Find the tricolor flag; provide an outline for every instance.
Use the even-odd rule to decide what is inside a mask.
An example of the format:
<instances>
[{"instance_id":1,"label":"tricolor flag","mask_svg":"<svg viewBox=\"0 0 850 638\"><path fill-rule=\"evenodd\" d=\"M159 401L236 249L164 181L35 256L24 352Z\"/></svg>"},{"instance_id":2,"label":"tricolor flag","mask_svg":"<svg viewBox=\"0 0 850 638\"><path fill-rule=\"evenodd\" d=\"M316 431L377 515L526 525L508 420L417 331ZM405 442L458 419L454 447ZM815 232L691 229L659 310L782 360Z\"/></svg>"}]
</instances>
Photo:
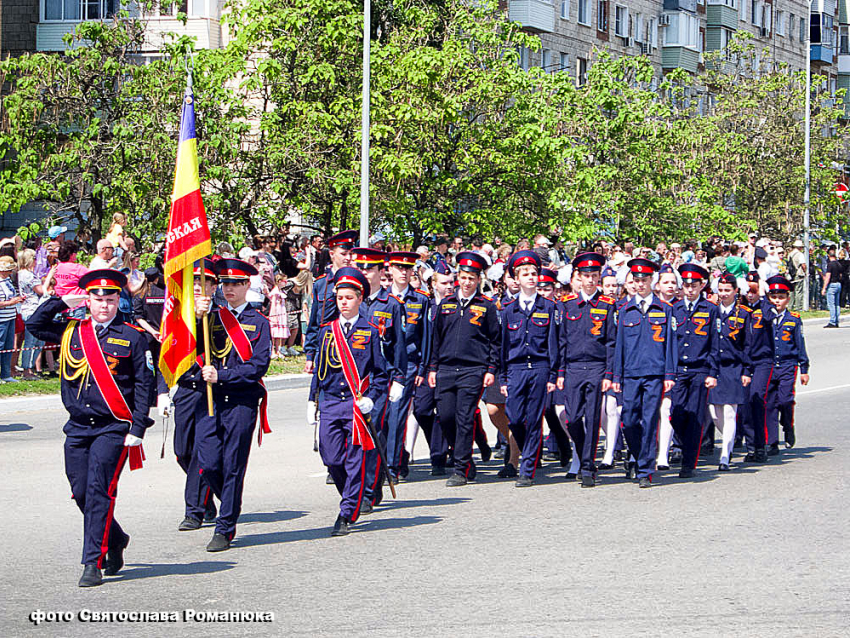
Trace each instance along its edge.
<instances>
[{"instance_id":1,"label":"tricolor flag","mask_svg":"<svg viewBox=\"0 0 850 638\"><path fill-rule=\"evenodd\" d=\"M183 373L189 369L196 358L196 325L193 286L193 262L211 254L210 234L200 190L199 171L195 125L194 102L190 80L183 102L172 202L166 244L164 268L167 287L161 330L162 341L159 365L166 383L170 387L174 385Z\"/></svg>"}]
</instances>

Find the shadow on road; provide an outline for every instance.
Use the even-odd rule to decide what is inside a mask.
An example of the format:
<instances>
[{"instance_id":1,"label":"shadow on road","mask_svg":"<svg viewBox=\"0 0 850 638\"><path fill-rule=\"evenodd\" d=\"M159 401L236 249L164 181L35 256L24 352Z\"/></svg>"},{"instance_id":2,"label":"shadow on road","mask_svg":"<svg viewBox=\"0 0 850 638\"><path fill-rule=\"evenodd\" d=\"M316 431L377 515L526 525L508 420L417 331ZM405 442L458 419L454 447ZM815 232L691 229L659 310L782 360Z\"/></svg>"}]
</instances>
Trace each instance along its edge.
<instances>
[{"instance_id":1,"label":"shadow on road","mask_svg":"<svg viewBox=\"0 0 850 638\"><path fill-rule=\"evenodd\" d=\"M237 548L323 539L331 539L332 522L326 526L311 529L288 531L272 532L261 534L252 534L236 537L233 542L233 547ZM417 516L409 518L376 519L368 517L363 517L351 528L354 533L392 529L400 529L435 523L442 521L442 517L432 516Z\"/></svg>"},{"instance_id":2,"label":"shadow on road","mask_svg":"<svg viewBox=\"0 0 850 638\"><path fill-rule=\"evenodd\" d=\"M11 423L9 424L0 424L0 433L28 431L34 429L30 425L22 423Z\"/></svg>"},{"instance_id":3,"label":"shadow on road","mask_svg":"<svg viewBox=\"0 0 850 638\"><path fill-rule=\"evenodd\" d=\"M445 505L450 505L464 503L471 501L470 498L451 497L443 498L429 499L404 500L402 495L399 501L387 500L387 492L385 492L385 499L382 503L379 511L392 511L409 508L418 507L425 507Z\"/></svg>"},{"instance_id":4,"label":"shadow on road","mask_svg":"<svg viewBox=\"0 0 850 638\"><path fill-rule=\"evenodd\" d=\"M811 446L809 447L798 447L787 449L782 448L779 455L773 457L769 457L769 461L764 465L782 465L789 462L801 459L812 459L816 454L823 453L828 453L833 451L833 447L819 446Z\"/></svg>"},{"instance_id":5,"label":"shadow on road","mask_svg":"<svg viewBox=\"0 0 850 638\"><path fill-rule=\"evenodd\" d=\"M233 561L202 561L193 563L167 564L156 564L134 563L128 564L115 578L107 577L109 582L115 582L158 577L163 576L209 574L231 569L237 565Z\"/></svg>"},{"instance_id":6,"label":"shadow on road","mask_svg":"<svg viewBox=\"0 0 850 638\"><path fill-rule=\"evenodd\" d=\"M257 523L262 523L283 522L300 518L305 516L309 513L305 511L289 510L279 510L272 512L253 512L241 515L238 520L238 524Z\"/></svg>"}]
</instances>

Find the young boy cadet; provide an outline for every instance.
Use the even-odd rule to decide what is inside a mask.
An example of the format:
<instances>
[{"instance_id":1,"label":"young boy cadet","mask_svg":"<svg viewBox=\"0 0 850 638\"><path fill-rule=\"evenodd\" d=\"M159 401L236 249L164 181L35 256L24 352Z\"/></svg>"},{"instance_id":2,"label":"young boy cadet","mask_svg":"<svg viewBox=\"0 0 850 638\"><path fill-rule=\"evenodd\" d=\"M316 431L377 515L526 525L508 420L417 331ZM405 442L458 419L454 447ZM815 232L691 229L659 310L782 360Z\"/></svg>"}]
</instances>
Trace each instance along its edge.
<instances>
[{"instance_id":1,"label":"young boy cadet","mask_svg":"<svg viewBox=\"0 0 850 638\"><path fill-rule=\"evenodd\" d=\"M335 275L334 288L338 310L338 318L320 328L315 368L308 401L308 424L320 423L320 454L341 496L340 509L331 536L343 536L349 533L351 524L357 521L364 503L364 483L367 451L376 449L365 422L378 399L385 394L389 380L384 357L381 351L379 330L359 311L364 292L369 290L369 282L358 268L342 267Z\"/></svg>"},{"instance_id":2,"label":"young boy cadet","mask_svg":"<svg viewBox=\"0 0 850 638\"><path fill-rule=\"evenodd\" d=\"M672 316L672 306L653 294L651 288L652 275L659 267L653 262L644 258L634 258L627 263L633 277L636 294L620 310L613 370L613 385L615 392L623 392L623 406L622 413L623 433L631 453L636 460L626 462L627 478L638 478L641 489L651 487L657 452L657 433L662 395L673 389L677 357L674 322Z\"/></svg>"},{"instance_id":3,"label":"young boy cadet","mask_svg":"<svg viewBox=\"0 0 850 638\"><path fill-rule=\"evenodd\" d=\"M554 302L537 294L537 283L541 262L540 257L532 250L521 250L512 255L507 266L510 273L520 284L519 295L505 304L502 308L500 385L502 394L506 397L506 410L510 428L522 453L522 458L516 487L527 487L532 485L542 445L543 415L547 395L555 390L558 379L563 383L562 374L559 374L559 338L558 311Z\"/></svg>"}]
</instances>

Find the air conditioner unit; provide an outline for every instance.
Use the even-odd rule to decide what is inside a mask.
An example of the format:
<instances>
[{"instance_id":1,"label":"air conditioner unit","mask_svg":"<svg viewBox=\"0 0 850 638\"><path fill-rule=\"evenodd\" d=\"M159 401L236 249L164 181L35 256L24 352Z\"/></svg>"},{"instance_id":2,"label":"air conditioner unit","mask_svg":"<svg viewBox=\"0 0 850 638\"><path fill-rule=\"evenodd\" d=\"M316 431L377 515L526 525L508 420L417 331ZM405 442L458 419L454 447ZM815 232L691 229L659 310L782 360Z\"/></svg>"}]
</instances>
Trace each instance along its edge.
<instances>
[{"instance_id":1,"label":"air conditioner unit","mask_svg":"<svg viewBox=\"0 0 850 638\"><path fill-rule=\"evenodd\" d=\"M624 45L626 48L630 48L634 46L634 39L631 37L628 37L624 38Z\"/></svg>"},{"instance_id":2,"label":"air conditioner unit","mask_svg":"<svg viewBox=\"0 0 850 638\"><path fill-rule=\"evenodd\" d=\"M665 27L670 25L670 15L668 14L662 14L659 18L659 26Z\"/></svg>"},{"instance_id":3,"label":"air conditioner unit","mask_svg":"<svg viewBox=\"0 0 850 638\"><path fill-rule=\"evenodd\" d=\"M641 43L640 44L640 52L643 56L649 53L649 44L645 42Z\"/></svg>"},{"instance_id":4,"label":"air conditioner unit","mask_svg":"<svg viewBox=\"0 0 850 638\"><path fill-rule=\"evenodd\" d=\"M769 33L768 29L765 27L761 27L760 30L760 36L763 37L767 37Z\"/></svg>"}]
</instances>

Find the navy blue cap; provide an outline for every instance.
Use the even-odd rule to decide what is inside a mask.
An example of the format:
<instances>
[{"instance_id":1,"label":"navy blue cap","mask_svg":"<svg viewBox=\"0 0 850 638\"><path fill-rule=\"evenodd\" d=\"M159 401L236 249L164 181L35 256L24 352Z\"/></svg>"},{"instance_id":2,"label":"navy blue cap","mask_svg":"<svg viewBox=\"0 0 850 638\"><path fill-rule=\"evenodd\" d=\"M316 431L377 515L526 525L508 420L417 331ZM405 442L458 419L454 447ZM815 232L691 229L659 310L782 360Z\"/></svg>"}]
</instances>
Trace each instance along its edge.
<instances>
[{"instance_id":1,"label":"navy blue cap","mask_svg":"<svg viewBox=\"0 0 850 638\"><path fill-rule=\"evenodd\" d=\"M615 270L609 266L607 266L602 270L600 279L601 278L612 277L617 277L617 274Z\"/></svg>"},{"instance_id":2,"label":"navy blue cap","mask_svg":"<svg viewBox=\"0 0 850 638\"><path fill-rule=\"evenodd\" d=\"M578 270L580 272L600 272L605 262L605 260L603 256L595 252L586 252L578 255L573 259L572 264L574 270Z\"/></svg>"},{"instance_id":3,"label":"navy blue cap","mask_svg":"<svg viewBox=\"0 0 850 638\"><path fill-rule=\"evenodd\" d=\"M119 271L112 269L98 269L91 270L79 278L79 287L90 293L100 295L118 293L127 283L127 276Z\"/></svg>"},{"instance_id":4,"label":"navy blue cap","mask_svg":"<svg viewBox=\"0 0 850 638\"><path fill-rule=\"evenodd\" d=\"M756 271L751 271L747 273L746 277L746 281L751 283L758 282L760 281L760 277L758 272Z\"/></svg>"},{"instance_id":5,"label":"navy blue cap","mask_svg":"<svg viewBox=\"0 0 850 638\"><path fill-rule=\"evenodd\" d=\"M651 260L639 257L631 259L628 263L628 266L634 278L635 277L648 277L654 274L659 268L657 264Z\"/></svg>"},{"instance_id":6,"label":"navy blue cap","mask_svg":"<svg viewBox=\"0 0 850 638\"><path fill-rule=\"evenodd\" d=\"M436 274L447 275L452 273L452 271L445 260L439 260L436 264L433 269Z\"/></svg>"},{"instance_id":7,"label":"navy blue cap","mask_svg":"<svg viewBox=\"0 0 850 638\"><path fill-rule=\"evenodd\" d=\"M732 274L728 272L723 272L720 276L717 283L723 283L730 284L734 286L738 285L736 277Z\"/></svg>"},{"instance_id":8,"label":"navy blue cap","mask_svg":"<svg viewBox=\"0 0 850 638\"><path fill-rule=\"evenodd\" d=\"M507 269L509 274L514 278L516 268L525 265L534 265L539 273L542 263L540 256L535 252L531 250L521 250L512 254L509 259L507 265Z\"/></svg>"},{"instance_id":9,"label":"navy blue cap","mask_svg":"<svg viewBox=\"0 0 850 638\"><path fill-rule=\"evenodd\" d=\"M698 265L690 263L680 265L678 270L684 281L700 281L704 282L708 281L709 275L708 271L704 268Z\"/></svg>"},{"instance_id":10,"label":"navy blue cap","mask_svg":"<svg viewBox=\"0 0 850 638\"><path fill-rule=\"evenodd\" d=\"M332 249L338 247L349 249L353 248L359 237L359 232L354 230L344 230L330 237L328 241L328 247Z\"/></svg>"},{"instance_id":11,"label":"navy blue cap","mask_svg":"<svg viewBox=\"0 0 850 638\"><path fill-rule=\"evenodd\" d=\"M769 293L776 292L783 292L790 293L794 288L794 284L790 282L787 278L782 275L774 275L766 280L766 285L767 283Z\"/></svg>"},{"instance_id":12,"label":"navy blue cap","mask_svg":"<svg viewBox=\"0 0 850 638\"><path fill-rule=\"evenodd\" d=\"M228 258L224 258L215 263L214 268L219 280L223 283L226 282L238 282L248 280L250 277L258 274L258 270L252 265L240 259Z\"/></svg>"},{"instance_id":13,"label":"navy blue cap","mask_svg":"<svg viewBox=\"0 0 850 638\"><path fill-rule=\"evenodd\" d=\"M768 255L767 251L762 247L756 247L755 250L754 254L755 258L762 259L767 259Z\"/></svg>"},{"instance_id":14,"label":"navy blue cap","mask_svg":"<svg viewBox=\"0 0 850 638\"><path fill-rule=\"evenodd\" d=\"M539 275L538 279L537 286L545 286L550 285L555 286L557 282L557 274L554 270L547 268L542 268Z\"/></svg>"},{"instance_id":15,"label":"navy blue cap","mask_svg":"<svg viewBox=\"0 0 850 638\"><path fill-rule=\"evenodd\" d=\"M675 269L673 268L672 264L668 263L662 263L658 270L659 275L675 273Z\"/></svg>"},{"instance_id":16,"label":"navy blue cap","mask_svg":"<svg viewBox=\"0 0 850 638\"><path fill-rule=\"evenodd\" d=\"M357 267L361 269L367 269L376 266L383 267L387 256L387 252L371 248L367 248L359 247L352 249L352 260Z\"/></svg>"},{"instance_id":17,"label":"navy blue cap","mask_svg":"<svg viewBox=\"0 0 850 638\"><path fill-rule=\"evenodd\" d=\"M335 289L346 288L352 288L359 291L364 294L372 289L365 276L358 268L350 267L343 267L338 270L334 277L334 285Z\"/></svg>"},{"instance_id":18,"label":"navy blue cap","mask_svg":"<svg viewBox=\"0 0 850 638\"><path fill-rule=\"evenodd\" d=\"M479 275L482 271L488 267L486 260L479 254L469 251L464 251L457 254L456 258L459 269L468 272Z\"/></svg>"},{"instance_id":19,"label":"navy blue cap","mask_svg":"<svg viewBox=\"0 0 850 638\"><path fill-rule=\"evenodd\" d=\"M199 277L201 270L200 266L202 260L204 264L204 273L206 277L210 277L217 280L218 279L218 275L216 271L215 263L209 258L203 258L205 259L196 261L194 265L193 274Z\"/></svg>"}]
</instances>

